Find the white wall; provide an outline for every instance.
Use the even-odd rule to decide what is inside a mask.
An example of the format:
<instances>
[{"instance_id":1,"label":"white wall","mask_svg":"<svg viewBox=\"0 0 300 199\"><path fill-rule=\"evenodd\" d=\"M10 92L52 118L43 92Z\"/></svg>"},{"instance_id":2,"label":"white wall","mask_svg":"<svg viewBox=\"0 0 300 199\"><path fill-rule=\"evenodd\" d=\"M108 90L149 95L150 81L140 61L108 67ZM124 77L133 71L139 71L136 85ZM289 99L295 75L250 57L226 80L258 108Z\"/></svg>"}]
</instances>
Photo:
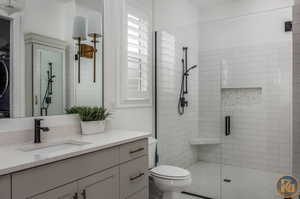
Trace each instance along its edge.
<instances>
[{"instance_id":1,"label":"white wall","mask_svg":"<svg viewBox=\"0 0 300 199\"><path fill-rule=\"evenodd\" d=\"M200 15L199 22L203 23L212 22L216 20L228 19L257 13L275 10L288 7L293 6L295 0L250 0L252 1L244 0L237 0L239 1L231 0L232 1L224 0L205 0L201 1L195 0L191 0L192 4L193 2L195 6L198 6Z\"/></svg>"},{"instance_id":2,"label":"white wall","mask_svg":"<svg viewBox=\"0 0 300 199\"><path fill-rule=\"evenodd\" d=\"M200 29L199 42L201 43L200 50L205 51L243 46L252 45L257 45L269 43L274 42L284 42L292 40L291 34L285 33L284 30L284 22L292 19L291 12L291 7L289 8L284 8L276 10L263 12L255 14L252 14L234 18L225 19L207 23L200 23Z\"/></svg>"},{"instance_id":3,"label":"white wall","mask_svg":"<svg viewBox=\"0 0 300 199\"><path fill-rule=\"evenodd\" d=\"M162 1L154 1L155 6L155 10L154 21L156 30L171 29L177 28L181 26L194 25L197 23L206 23L221 19L231 18L265 11L270 10L292 6L295 0L250 0L252 1L245 0L241 0L237 1L231 0L230 1L226 0L164 0Z\"/></svg>"},{"instance_id":4,"label":"white wall","mask_svg":"<svg viewBox=\"0 0 300 199\"><path fill-rule=\"evenodd\" d=\"M64 14L65 10L64 4L60 1L38 0L26 0L24 12L24 34L31 32L51 37L59 39L65 39L65 25L66 23Z\"/></svg>"}]
</instances>

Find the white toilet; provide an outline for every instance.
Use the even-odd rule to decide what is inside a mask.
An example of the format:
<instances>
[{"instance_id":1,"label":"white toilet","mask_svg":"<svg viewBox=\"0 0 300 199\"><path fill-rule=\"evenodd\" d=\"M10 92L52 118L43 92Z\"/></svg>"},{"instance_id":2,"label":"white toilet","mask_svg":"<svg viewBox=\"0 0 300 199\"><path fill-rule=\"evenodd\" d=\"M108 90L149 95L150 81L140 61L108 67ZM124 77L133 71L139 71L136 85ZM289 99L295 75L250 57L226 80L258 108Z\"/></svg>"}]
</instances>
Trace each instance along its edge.
<instances>
[{"instance_id":1,"label":"white toilet","mask_svg":"<svg viewBox=\"0 0 300 199\"><path fill-rule=\"evenodd\" d=\"M179 199L180 197L180 193L186 188L191 185L192 179L190 172L182 168L171 166L165 165L161 165L157 167L153 167L155 166L155 154L157 142L158 141L151 137L147 140L149 140L149 161L150 175L153 179L155 184L163 193L163 199Z\"/></svg>"}]
</instances>

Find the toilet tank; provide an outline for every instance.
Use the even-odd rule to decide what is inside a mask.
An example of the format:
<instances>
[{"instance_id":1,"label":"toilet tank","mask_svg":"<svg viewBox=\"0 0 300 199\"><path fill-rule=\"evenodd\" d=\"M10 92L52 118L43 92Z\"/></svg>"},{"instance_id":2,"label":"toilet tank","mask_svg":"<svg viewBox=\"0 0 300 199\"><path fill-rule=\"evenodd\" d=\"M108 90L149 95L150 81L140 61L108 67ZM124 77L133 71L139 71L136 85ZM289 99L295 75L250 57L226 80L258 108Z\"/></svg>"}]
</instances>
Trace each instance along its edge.
<instances>
[{"instance_id":1,"label":"toilet tank","mask_svg":"<svg viewBox=\"0 0 300 199\"><path fill-rule=\"evenodd\" d=\"M148 138L149 150L149 169L154 168L155 166L155 155L157 143L157 140L155 138L151 137Z\"/></svg>"}]
</instances>

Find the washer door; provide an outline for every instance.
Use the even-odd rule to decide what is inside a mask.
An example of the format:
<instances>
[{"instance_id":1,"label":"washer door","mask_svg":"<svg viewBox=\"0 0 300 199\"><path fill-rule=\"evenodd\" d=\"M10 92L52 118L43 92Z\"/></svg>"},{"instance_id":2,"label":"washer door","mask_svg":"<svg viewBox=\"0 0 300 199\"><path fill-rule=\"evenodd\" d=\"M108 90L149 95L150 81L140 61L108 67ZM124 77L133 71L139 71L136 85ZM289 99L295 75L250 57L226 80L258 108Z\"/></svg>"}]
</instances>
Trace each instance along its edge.
<instances>
[{"instance_id":1,"label":"washer door","mask_svg":"<svg viewBox=\"0 0 300 199\"><path fill-rule=\"evenodd\" d=\"M0 60L0 100L5 95L8 90L9 84L9 72L8 67L4 60Z\"/></svg>"}]
</instances>

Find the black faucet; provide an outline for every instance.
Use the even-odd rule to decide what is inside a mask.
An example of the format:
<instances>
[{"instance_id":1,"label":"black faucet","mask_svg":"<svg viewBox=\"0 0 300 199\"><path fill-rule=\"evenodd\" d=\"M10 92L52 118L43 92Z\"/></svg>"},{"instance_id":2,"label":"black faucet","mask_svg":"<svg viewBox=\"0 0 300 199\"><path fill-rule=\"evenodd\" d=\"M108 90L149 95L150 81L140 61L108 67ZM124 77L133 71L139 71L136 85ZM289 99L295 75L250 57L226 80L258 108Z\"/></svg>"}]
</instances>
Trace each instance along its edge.
<instances>
[{"instance_id":1,"label":"black faucet","mask_svg":"<svg viewBox=\"0 0 300 199\"><path fill-rule=\"evenodd\" d=\"M36 119L34 120L35 124L35 130L34 143L41 143L41 131L46 132L48 132L50 129L47 127L41 127L41 121L45 120L43 119Z\"/></svg>"}]
</instances>

